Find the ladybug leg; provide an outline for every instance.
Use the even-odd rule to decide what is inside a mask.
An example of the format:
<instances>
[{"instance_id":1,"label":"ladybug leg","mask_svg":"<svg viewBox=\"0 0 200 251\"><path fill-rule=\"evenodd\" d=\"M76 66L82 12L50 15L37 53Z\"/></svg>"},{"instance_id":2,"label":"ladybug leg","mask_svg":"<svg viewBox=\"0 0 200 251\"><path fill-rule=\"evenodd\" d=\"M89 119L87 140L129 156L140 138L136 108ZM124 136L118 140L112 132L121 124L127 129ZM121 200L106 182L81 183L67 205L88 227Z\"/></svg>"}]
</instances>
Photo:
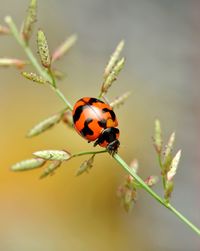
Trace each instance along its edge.
<instances>
[{"instance_id":1,"label":"ladybug leg","mask_svg":"<svg viewBox=\"0 0 200 251\"><path fill-rule=\"evenodd\" d=\"M99 145L104 142L104 137L102 133L99 138L94 142L94 147L98 145Z\"/></svg>"},{"instance_id":2,"label":"ladybug leg","mask_svg":"<svg viewBox=\"0 0 200 251\"><path fill-rule=\"evenodd\" d=\"M102 147L106 147L106 148L111 155L115 155L113 154L117 153L117 150L120 144L119 139L118 141L117 136L119 133L119 129L115 128L108 128L104 130L103 131L98 139L95 141L94 146L98 145L98 144Z\"/></svg>"},{"instance_id":3,"label":"ladybug leg","mask_svg":"<svg viewBox=\"0 0 200 251\"><path fill-rule=\"evenodd\" d=\"M106 142L106 133L104 132L108 129L103 130L103 131L99 137L94 143L94 147L98 145L101 145L105 140Z\"/></svg>"},{"instance_id":4,"label":"ladybug leg","mask_svg":"<svg viewBox=\"0 0 200 251\"><path fill-rule=\"evenodd\" d=\"M118 148L120 144L119 140L115 139L117 140L115 140L109 144L108 144L107 148L108 152L113 156L116 152L117 153Z\"/></svg>"}]
</instances>

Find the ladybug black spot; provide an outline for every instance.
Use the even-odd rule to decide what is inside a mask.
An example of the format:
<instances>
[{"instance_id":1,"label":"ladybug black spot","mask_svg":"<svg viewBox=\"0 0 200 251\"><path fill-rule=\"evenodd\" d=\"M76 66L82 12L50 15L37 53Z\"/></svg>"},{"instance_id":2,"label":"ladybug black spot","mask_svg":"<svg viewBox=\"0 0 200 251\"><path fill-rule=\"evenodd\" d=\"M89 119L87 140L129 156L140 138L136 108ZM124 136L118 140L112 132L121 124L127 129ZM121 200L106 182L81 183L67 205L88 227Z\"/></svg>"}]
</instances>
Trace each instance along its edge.
<instances>
[{"instance_id":1,"label":"ladybug black spot","mask_svg":"<svg viewBox=\"0 0 200 251\"><path fill-rule=\"evenodd\" d=\"M99 121L98 122L99 126L103 128L106 128L106 121L107 120L103 119Z\"/></svg>"},{"instance_id":2,"label":"ladybug black spot","mask_svg":"<svg viewBox=\"0 0 200 251\"><path fill-rule=\"evenodd\" d=\"M89 106L85 105L82 105L78 107L77 108L74 115L73 114L73 118L74 124L78 121L84 109L85 109Z\"/></svg>"},{"instance_id":3,"label":"ladybug black spot","mask_svg":"<svg viewBox=\"0 0 200 251\"><path fill-rule=\"evenodd\" d=\"M80 131L81 135L85 136L84 137L87 135L93 135L93 131L88 127L89 123L90 123L94 120L90 118L88 118L84 123L84 128Z\"/></svg>"},{"instance_id":4,"label":"ladybug black spot","mask_svg":"<svg viewBox=\"0 0 200 251\"><path fill-rule=\"evenodd\" d=\"M114 112L112 112L114 111L107 108L103 108L105 109L102 109L103 113L107 113L106 112L110 113L112 120L115 121L116 117Z\"/></svg>"},{"instance_id":5,"label":"ladybug black spot","mask_svg":"<svg viewBox=\"0 0 200 251\"><path fill-rule=\"evenodd\" d=\"M90 98L88 102L86 102L90 105L92 105L94 103L104 103L102 101L95 98Z\"/></svg>"}]
</instances>

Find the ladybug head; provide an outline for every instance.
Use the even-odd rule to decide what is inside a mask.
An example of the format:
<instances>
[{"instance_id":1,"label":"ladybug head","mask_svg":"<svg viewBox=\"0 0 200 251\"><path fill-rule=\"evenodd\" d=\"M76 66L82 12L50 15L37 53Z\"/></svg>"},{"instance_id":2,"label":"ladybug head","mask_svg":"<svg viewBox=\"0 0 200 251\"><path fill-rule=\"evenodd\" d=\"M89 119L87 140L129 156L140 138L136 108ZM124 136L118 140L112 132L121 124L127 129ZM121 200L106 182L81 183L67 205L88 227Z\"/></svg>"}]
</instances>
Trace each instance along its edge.
<instances>
[{"instance_id":1,"label":"ladybug head","mask_svg":"<svg viewBox=\"0 0 200 251\"><path fill-rule=\"evenodd\" d=\"M118 148L120 144L119 139L118 141L119 135L119 129L114 127L109 127L111 128L105 128L107 129L103 130L100 136L96 142L94 144L95 147L98 143L101 147L106 147L111 154L116 153Z\"/></svg>"}]
</instances>

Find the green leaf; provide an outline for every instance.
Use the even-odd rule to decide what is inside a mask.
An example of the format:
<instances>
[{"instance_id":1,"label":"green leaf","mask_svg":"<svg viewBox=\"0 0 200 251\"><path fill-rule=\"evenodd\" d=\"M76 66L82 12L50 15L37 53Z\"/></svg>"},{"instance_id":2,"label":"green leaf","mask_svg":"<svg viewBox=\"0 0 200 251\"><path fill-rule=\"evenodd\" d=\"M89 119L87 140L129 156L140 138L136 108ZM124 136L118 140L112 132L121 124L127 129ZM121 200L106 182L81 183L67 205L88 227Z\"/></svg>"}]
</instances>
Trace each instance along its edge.
<instances>
[{"instance_id":1,"label":"green leaf","mask_svg":"<svg viewBox=\"0 0 200 251\"><path fill-rule=\"evenodd\" d=\"M71 158L71 154L65 151L59 150L46 150L42 151L38 151L33 153L36 157L42 158L48 160L56 160L65 161Z\"/></svg>"},{"instance_id":2,"label":"green leaf","mask_svg":"<svg viewBox=\"0 0 200 251\"><path fill-rule=\"evenodd\" d=\"M39 158L33 158L35 159L30 159L24 160L15 164L11 166L11 170L14 171L22 171L34 169L40 167L45 164L46 160Z\"/></svg>"}]
</instances>

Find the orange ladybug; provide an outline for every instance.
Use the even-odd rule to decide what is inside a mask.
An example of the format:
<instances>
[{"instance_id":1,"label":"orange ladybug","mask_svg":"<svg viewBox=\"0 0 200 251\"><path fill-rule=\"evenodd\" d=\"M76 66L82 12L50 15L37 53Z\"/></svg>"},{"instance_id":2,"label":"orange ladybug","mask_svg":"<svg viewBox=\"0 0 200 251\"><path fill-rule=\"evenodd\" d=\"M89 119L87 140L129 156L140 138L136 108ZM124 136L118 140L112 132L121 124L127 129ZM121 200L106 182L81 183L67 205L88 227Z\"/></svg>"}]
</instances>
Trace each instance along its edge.
<instances>
[{"instance_id":1,"label":"orange ladybug","mask_svg":"<svg viewBox=\"0 0 200 251\"><path fill-rule=\"evenodd\" d=\"M103 147L107 148L108 152L112 154L116 153L120 144L119 139L118 141L119 135L119 129L117 128L118 122L115 114L111 106L98 99L90 97L83 97L75 103L72 113L73 117L74 126L77 132L84 138L90 142L95 140L94 146L99 145Z\"/></svg>"}]
</instances>

